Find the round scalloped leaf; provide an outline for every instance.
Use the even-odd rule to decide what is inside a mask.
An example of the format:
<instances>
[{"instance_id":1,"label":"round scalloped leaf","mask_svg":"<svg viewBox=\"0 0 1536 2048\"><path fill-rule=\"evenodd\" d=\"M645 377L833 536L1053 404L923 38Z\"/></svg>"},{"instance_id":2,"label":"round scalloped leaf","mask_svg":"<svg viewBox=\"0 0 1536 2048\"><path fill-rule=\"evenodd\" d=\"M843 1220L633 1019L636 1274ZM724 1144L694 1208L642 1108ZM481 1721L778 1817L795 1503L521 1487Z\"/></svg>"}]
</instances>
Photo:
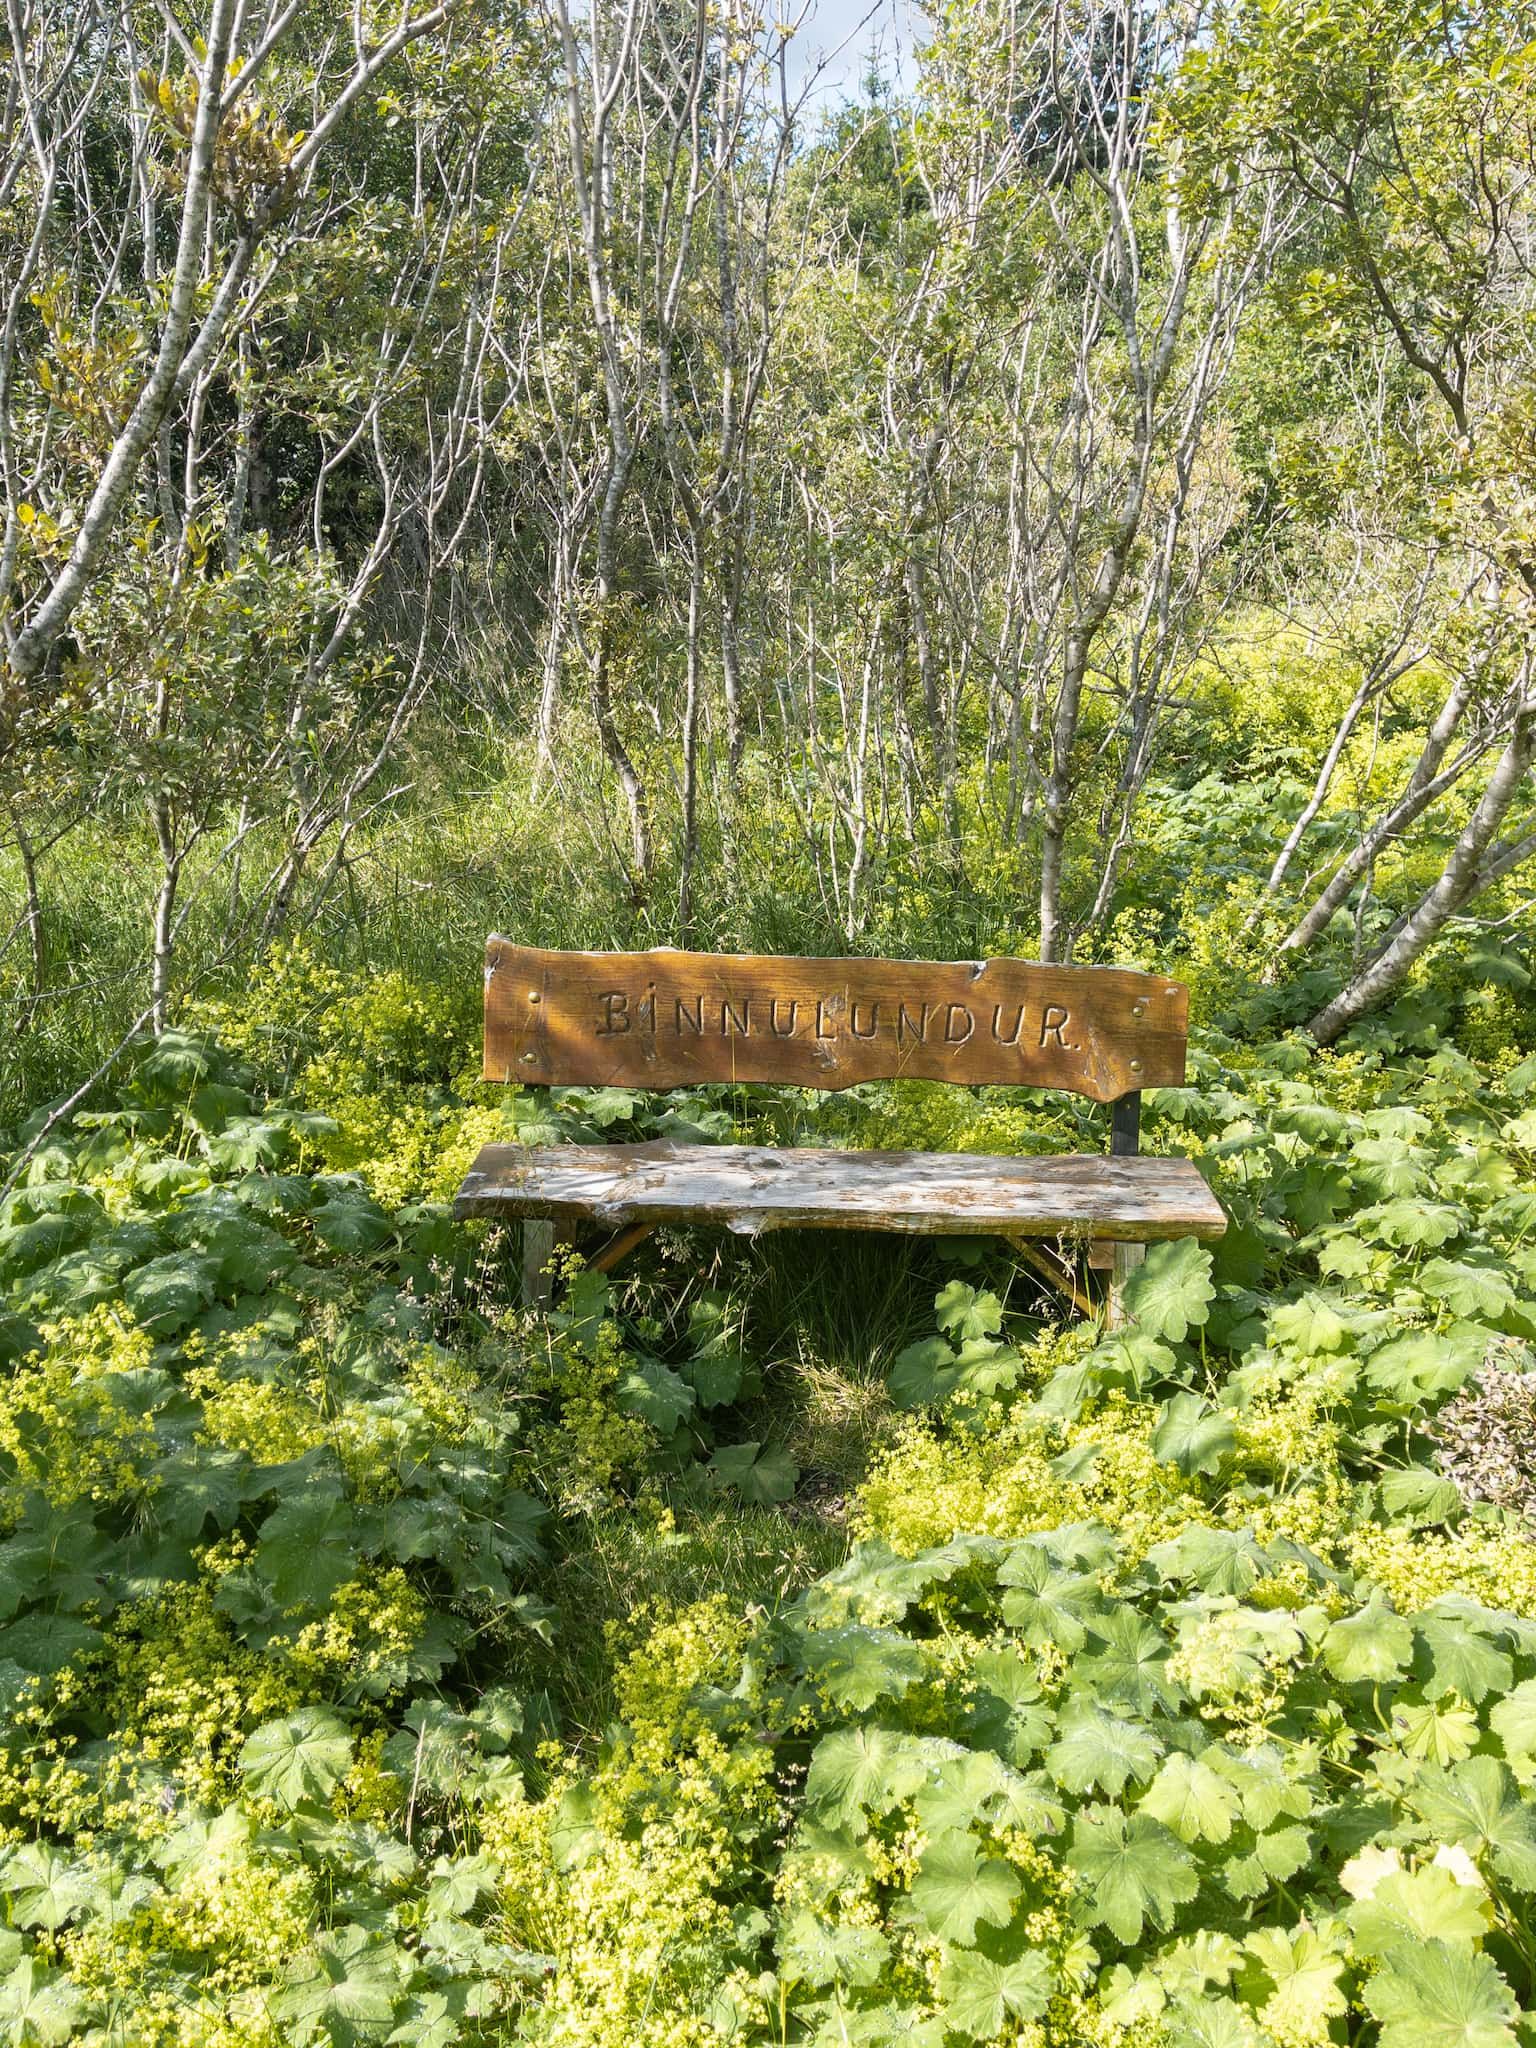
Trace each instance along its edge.
<instances>
[{"instance_id":1,"label":"round scalloped leaf","mask_svg":"<svg viewBox=\"0 0 1536 2048\"><path fill-rule=\"evenodd\" d=\"M344 1722L324 1707L311 1706L257 1729L244 1744L237 1762L253 1791L291 1808L307 1800L324 1800L337 1788L353 1761L351 1740Z\"/></svg>"},{"instance_id":2,"label":"round scalloped leaf","mask_svg":"<svg viewBox=\"0 0 1536 2048\"><path fill-rule=\"evenodd\" d=\"M1489 1956L1430 1940L1392 1952L1364 1988L1364 2003L1381 2023L1380 2048L1515 2048L1514 2021L1520 2016L1512 1993Z\"/></svg>"},{"instance_id":3,"label":"round scalloped leaf","mask_svg":"<svg viewBox=\"0 0 1536 2048\"><path fill-rule=\"evenodd\" d=\"M1212 1255L1195 1238L1151 1246L1145 1260L1133 1271L1123 1290L1125 1313L1148 1334L1176 1343L1185 1340L1190 1329L1205 1325L1215 1290L1211 1279Z\"/></svg>"}]
</instances>

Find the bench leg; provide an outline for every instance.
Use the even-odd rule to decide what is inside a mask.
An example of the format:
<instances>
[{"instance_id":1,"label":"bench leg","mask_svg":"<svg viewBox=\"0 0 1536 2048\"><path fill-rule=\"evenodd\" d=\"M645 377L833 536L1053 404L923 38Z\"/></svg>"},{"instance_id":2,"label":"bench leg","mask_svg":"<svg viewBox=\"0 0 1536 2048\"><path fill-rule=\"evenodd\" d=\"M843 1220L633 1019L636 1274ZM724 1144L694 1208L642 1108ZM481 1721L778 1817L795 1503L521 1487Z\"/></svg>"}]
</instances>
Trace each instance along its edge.
<instances>
[{"instance_id":1,"label":"bench leg","mask_svg":"<svg viewBox=\"0 0 1536 2048\"><path fill-rule=\"evenodd\" d=\"M1123 1300L1123 1288L1130 1276L1146 1257L1145 1243L1116 1242L1113 1247L1106 1307L1106 1327L1113 1329L1123 1326L1125 1319Z\"/></svg>"},{"instance_id":2,"label":"bench leg","mask_svg":"<svg viewBox=\"0 0 1536 2048\"><path fill-rule=\"evenodd\" d=\"M562 1237L561 1229L552 1219L527 1219L522 1225L521 1271L522 1299L525 1307L545 1308L550 1304L553 1292L553 1276L546 1270Z\"/></svg>"}]
</instances>

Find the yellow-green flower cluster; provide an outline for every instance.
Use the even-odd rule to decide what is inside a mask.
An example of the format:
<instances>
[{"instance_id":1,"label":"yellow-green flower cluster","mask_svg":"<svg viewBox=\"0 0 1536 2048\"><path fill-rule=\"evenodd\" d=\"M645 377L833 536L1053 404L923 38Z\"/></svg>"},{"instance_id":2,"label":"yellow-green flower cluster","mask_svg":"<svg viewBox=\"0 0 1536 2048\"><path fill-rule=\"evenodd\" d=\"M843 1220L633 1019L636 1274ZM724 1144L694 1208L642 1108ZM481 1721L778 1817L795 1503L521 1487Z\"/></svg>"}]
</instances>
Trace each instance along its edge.
<instances>
[{"instance_id":1,"label":"yellow-green flower cluster","mask_svg":"<svg viewBox=\"0 0 1536 2048\"><path fill-rule=\"evenodd\" d=\"M38 1490L54 1508L67 1508L78 1501L105 1502L123 1499L142 1489L141 1468L156 1449L152 1424L129 1399L128 1379L149 1366L152 1340L118 1309L104 1303L79 1316L67 1316L41 1325L42 1348L25 1359L0 1383L0 1463L10 1465L15 1482L0 1513L14 1523L25 1490Z\"/></svg>"}]
</instances>

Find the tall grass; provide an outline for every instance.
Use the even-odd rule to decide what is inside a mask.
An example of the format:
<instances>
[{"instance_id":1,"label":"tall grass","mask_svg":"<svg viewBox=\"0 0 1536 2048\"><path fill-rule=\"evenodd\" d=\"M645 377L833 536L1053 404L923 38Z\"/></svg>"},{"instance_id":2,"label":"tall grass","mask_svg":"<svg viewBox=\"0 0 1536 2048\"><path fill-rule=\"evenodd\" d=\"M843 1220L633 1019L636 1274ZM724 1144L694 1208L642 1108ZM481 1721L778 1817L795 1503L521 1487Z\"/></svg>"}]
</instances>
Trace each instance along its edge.
<instances>
[{"instance_id":1,"label":"tall grass","mask_svg":"<svg viewBox=\"0 0 1536 2048\"><path fill-rule=\"evenodd\" d=\"M769 759L749 759L727 833L713 810L700 844L691 930L679 925L677 849L663 831L646 904L636 908L611 791L592 753L577 743L542 789L534 788L531 747L522 737L474 743L424 730L414 737L393 779L404 791L360 825L323 891L311 884L296 897L283 932L302 931L320 958L354 976L393 969L476 1003L485 934L498 929L529 943L598 949L690 942L699 947L813 955L854 951L967 956L1018 946L1019 889L991 875L984 887L945 871L938 881L907 848L875 850L851 947L841 904ZM151 916L160 869L146 821L132 813L88 820L43 856L39 875L46 957L40 991L27 952L21 866L13 847L0 851L0 895L12 941L0 955L0 1122L11 1125L76 1084L120 1041L148 1000ZM240 987L262 946L260 884L282 858L281 832L273 825L248 832L241 849L238 884L216 834L192 852L185 866L173 983L177 1005ZM324 876L334 844L317 849L309 873Z\"/></svg>"}]
</instances>

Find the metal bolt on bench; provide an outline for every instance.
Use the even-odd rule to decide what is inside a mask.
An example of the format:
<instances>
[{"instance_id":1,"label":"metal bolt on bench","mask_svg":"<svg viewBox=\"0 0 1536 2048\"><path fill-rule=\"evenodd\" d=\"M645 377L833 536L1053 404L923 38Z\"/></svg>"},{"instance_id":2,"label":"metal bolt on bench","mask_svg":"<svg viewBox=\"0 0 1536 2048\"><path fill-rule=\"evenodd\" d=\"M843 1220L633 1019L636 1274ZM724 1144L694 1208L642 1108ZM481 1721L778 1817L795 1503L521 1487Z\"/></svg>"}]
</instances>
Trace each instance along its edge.
<instances>
[{"instance_id":1,"label":"metal bolt on bench","mask_svg":"<svg viewBox=\"0 0 1536 2048\"><path fill-rule=\"evenodd\" d=\"M587 1222L614 1233L590 1263L608 1270L659 1223L711 1223L742 1233L813 1227L1004 1237L1082 1307L1090 1307L1067 1268L1041 1250L1039 1240L1088 1241L1090 1266L1110 1271L1109 1316L1115 1320L1121 1286L1150 1241L1222 1235L1226 1218L1191 1160L1139 1154L1140 1091L1185 1080L1188 990L1164 977L1121 968L1049 967L1022 961L936 962L698 954L665 949L633 954L545 951L491 937L486 952L484 1078L495 1082L665 1090L709 1082L772 1083L833 1090L872 1080L910 1077L956 1083L1060 1088L1112 1106L1110 1153L1030 1157L653 1143L535 1147L493 1143L483 1148L455 1198L456 1215L523 1219L525 1291L537 1298L554 1240Z\"/></svg>"}]
</instances>

